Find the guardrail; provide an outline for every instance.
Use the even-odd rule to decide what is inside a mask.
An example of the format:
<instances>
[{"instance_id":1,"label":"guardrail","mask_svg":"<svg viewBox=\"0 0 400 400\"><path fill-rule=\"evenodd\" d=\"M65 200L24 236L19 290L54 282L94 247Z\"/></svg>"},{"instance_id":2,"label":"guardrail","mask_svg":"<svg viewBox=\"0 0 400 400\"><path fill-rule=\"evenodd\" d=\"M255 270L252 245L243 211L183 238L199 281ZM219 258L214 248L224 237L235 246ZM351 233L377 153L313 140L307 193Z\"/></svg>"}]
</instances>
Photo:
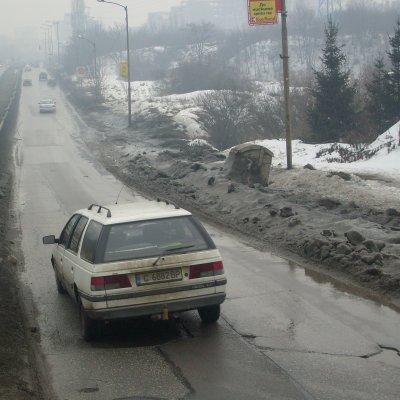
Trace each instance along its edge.
<instances>
[{"instance_id":1,"label":"guardrail","mask_svg":"<svg viewBox=\"0 0 400 400\"><path fill-rule=\"evenodd\" d=\"M0 117L0 134L2 133L5 128L6 128L12 113L14 110L19 100L21 84L21 80L22 74L21 70L19 70L15 69L16 79L15 84L10 97L7 105L4 110L4 111Z\"/></svg>"}]
</instances>

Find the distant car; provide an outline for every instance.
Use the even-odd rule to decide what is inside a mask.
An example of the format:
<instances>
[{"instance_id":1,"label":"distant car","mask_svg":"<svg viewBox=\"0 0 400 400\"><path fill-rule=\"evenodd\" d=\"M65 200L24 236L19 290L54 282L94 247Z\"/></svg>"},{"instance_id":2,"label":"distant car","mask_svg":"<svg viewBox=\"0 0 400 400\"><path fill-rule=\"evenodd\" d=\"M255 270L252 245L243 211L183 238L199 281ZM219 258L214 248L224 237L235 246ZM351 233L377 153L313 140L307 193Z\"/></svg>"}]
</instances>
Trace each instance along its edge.
<instances>
[{"instance_id":1,"label":"distant car","mask_svg":"<svg viewBox=\"0 0 400 400\"><path fill-rule=\"evenodd\" d=\"M41 72L39 75L39 81L47 81L48 77L46 72Z\"/></svg>"},{"instance_id":2,"label":"distant car","mask_svg":"<svg viewBox=\"0 0 400 400\"><path fill-rule=\"evenodd\" d=\"M39 112L42 113L52 113L56 111L56 103L54 100L50 99L44 99L39 102Z\"/></svg>"},{"instance_id":3,"label":"distant car","mask_svg":"<svg viewBox=\"0 0 400 400\"><path fill-rule=\"evenodd\" d=\"M23 86L32 86L32 80L30 79L24 79L23 82Z\"/></svg>"},{"instance_id":4,"label":"distant car","mask_svg":"<svg viewBox=\"0 0 400 400\"><path fill-rule=\"evenodd\" d=\"M26 65L25 68L25 72L27 72L31 71L31 66L30 65Z\"/></svg>"},{"instance_id":5,"label":"distant car","mask_svg":"<svg viewBox=\"0 0 400 400\"><path fill-rule=\"evenodd\" d=\"M56 85L56 80L53 78L49 78L47 82L48 86L53 87L57 86Z\"/></svg>"},{"instance_id":6,"label":"distant car","mask_svg":"<svg viewBox=\"0 0 400 400\"><path fill-rule=\"evenodd\" d=\"M189 212L169 204L147 202L149 203L117 205L106 207L94 204L73 214L57 239L52 235L43 238L43 244L56 244L53 249L51 259L58 291L60 294L67 293L78 303L80 310L82 333L85 340L92 340L97 334L97 328L99 321L147 316L160 315L167 319L170 313L180 312L197 309L203 323L215 323L220 315L220 305L225 299L226 278L220 253L203 226Z\"/></svg>"}]
</instances>

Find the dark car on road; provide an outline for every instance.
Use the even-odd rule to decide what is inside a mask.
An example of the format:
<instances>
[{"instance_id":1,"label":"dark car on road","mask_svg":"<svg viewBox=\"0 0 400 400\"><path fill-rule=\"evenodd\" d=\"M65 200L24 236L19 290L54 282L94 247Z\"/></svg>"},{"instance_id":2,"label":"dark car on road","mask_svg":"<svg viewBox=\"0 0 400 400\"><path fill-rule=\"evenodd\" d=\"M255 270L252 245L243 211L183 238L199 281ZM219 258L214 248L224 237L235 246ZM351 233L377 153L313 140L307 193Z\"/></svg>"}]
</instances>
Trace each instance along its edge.
<instances>
[{"instance_id":1,"label":"dark car on road","mask_svg":"<svg viewBox=\"0 0 400 400\"><path fill-rule=\"evenodd\" d=\"M39 81L47 81L48 77L46 72L41 72L39 75Z\"/></svg>"}]
</instances>

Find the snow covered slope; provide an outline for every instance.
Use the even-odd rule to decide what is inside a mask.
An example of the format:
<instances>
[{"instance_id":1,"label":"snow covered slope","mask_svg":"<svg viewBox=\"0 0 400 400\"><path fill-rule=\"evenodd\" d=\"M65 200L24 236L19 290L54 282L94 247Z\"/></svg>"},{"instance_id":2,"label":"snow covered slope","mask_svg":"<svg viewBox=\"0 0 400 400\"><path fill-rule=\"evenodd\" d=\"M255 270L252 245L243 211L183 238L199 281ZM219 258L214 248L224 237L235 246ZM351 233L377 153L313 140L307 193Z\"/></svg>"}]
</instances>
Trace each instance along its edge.
<instances>
[{"instance_id":1,"label":"snow covered slope","mask_svg":"<svg viewBox=\"0 0 400 400\"><path fill-rule=\"evenodd\" d=\"M369 152L374 154L371 158L352 162L329 162L333 158L339 158L339 152L327 153L318 157L318 153L324 150L331 148L333 144L306 144L298 140L293 140L293 162L295 166L301 167L309 163L317 168L327 170L337 170L357 173L374 174L378 174L390 177L400 181L400 121L376 139L376 140L364 149L364 153ZM284 140L262 140L254 142L264 146L271 150L274 154L273 165L280 165L284 166L286 162L286 145ZM338 146L345 149L351 149L351 145L339 144Z\"/></svg>"}]
</instances>

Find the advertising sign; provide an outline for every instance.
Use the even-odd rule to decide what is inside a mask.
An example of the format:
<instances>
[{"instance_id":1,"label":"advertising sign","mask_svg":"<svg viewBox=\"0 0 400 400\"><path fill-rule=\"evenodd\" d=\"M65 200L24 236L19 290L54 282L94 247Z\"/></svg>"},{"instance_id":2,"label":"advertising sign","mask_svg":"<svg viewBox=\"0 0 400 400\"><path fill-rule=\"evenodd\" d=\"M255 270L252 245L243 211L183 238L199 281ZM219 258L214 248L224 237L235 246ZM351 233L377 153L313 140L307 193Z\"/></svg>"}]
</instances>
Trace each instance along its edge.
<instances>
[{"instance_id":1,"label":"advertising sign","mask_svg":"<svg viewBox=\"0 0 400 400\"><path fill-rule=\"evenodd\" d=\"M120 62L119 67L119 74L121 78L126 79L128 78L128 65L127 61L123 61L125 62Z\"/></svg>"},{"instance_id":2,"label":"advertising sign","mask_svg":"<svg viewBox=\"0 0 400 400\"><path fill-rule=\"evenodd\" d=\"M250 25L264 25L275 24L278 22L278 18L279 6L281 2L278 0L248 0L248 19Z\"/></svg>"}]
</instances>

